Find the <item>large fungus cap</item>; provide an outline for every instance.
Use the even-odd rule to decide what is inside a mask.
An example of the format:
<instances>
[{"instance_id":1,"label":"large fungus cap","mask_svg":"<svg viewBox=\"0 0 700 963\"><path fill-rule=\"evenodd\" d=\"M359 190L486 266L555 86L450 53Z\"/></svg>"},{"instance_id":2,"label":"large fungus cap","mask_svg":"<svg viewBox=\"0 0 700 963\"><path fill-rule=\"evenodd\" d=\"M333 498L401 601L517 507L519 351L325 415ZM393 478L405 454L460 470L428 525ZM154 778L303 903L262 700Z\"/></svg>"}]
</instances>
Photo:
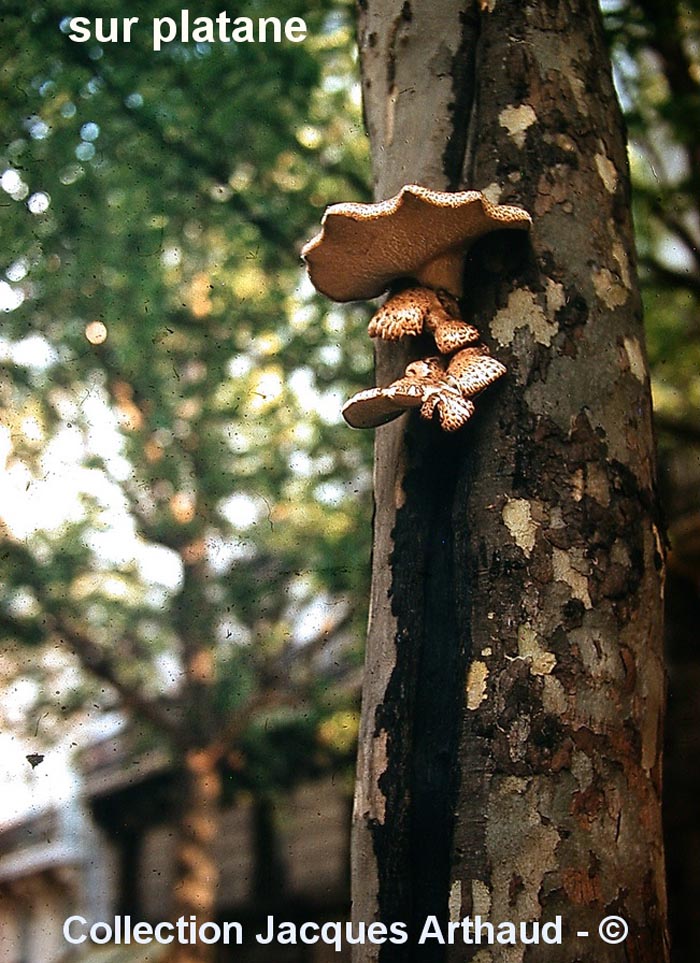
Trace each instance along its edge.
<instances>
[{"instance_id":1,"label":"large fungus cap","mask_svg":"<svg viewBox=\"0 0 700 963\"><path fill-rule=\"evenodd\" d=\"M514 206L492 204L480 191L441 192L414 185L406 185L394 198L375 204L345 203L330 206L323 215L321 232L304 246L302 252L312 282L319 291L334 300L343 302L377 297L397 278L411 277L432 288L444 289L460 297L464 254L478 238L495 229L529 229L532 220L527 212Z\"/></svg>"}]
</instances>

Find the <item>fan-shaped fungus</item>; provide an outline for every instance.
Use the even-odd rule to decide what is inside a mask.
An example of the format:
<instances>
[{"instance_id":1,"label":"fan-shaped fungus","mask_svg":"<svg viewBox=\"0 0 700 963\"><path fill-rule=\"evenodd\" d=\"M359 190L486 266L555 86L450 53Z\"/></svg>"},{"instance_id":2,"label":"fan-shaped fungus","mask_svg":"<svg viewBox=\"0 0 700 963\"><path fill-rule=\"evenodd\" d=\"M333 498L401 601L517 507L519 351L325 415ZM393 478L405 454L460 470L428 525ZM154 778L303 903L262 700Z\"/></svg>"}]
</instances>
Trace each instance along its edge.
<instances>
[{"instance_id":1,"label":"fan-shaped fungus","mask_svg":"<svg viewBox=\"0 0 700 963\"><path fill-rule=\"evenodd\" d=\"M465 256L477 239L496 229L529 229L532 220L527 212L517 207L492 204L480 191L442 192L407 184L394 198L375 204L350 203L331 205L324 214L321 232L302 249L311 281L320 292L339 302L377 297L398 280L409 278L419 282L391 296L370 322L370 336L392 340L429 330L442 353L449 353L477 340L479 332L462 320L456 299L462 295L462 278Z\"/></svg>"},{"instance_id":2,"label":"fan-shaped fungus","mask_svg":"<svg viewBox=\"0 0 700 963\"><path fill-rule=\"evenodd\" d=\"M419 407L422 418L431 419L437 413L441 427L449 432L463 426L475 410L470 398L505 373L505 366L489 356L487 348L477 344L480 332L462 318L458 301L462 294L464 259L477 238L500 228L528 230L532 222L528 212L513 206L492 204L480 191L440 192L408 184L393 198L376 204L345 203L331 206L325 212L320 233L301 250L312 282L320 292L339 302L375 297L405 279L408 285L388 298L369 323L369 335L389 340L429 333L441 354L452 358L431 357L408 365L402 378L388 386L359 392L342 408L344 417L352 427L376 427L397 417L408 408Z\"/></svg>"}]
</instances>

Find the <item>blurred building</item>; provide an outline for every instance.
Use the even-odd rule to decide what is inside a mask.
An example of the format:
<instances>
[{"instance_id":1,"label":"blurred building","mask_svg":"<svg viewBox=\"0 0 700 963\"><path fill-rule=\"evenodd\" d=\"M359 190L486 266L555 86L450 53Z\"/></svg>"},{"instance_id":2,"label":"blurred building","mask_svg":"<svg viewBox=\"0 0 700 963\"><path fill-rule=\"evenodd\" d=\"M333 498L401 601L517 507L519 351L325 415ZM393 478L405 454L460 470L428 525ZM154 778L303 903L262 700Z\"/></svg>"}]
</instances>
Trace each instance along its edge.
<instances>
[{"instance_id":1,"label":"blurred building","mask_svg":"<svg viewBox=\"0 0 700 963\"><path fill-rule=\"evenodd\" d=\"M79 906L85 907L85 913L101 915L109 910L113 892L110 886L111 870L111 853L80 801L76 800L0 830L0 963L52 963L66 953L61 931L62 920Z\"/></svg>"},{"instance_id":2,"label":"blurred building","mask_svg":"<svg viewBox=\"0 0 700 963\"><path fill-rule=\"evenodd\" d=\"M62 937L63 921L76 913L91 921L111 921L116 914L154 923L170 918L170 899L174 870L175 841L171 821L177 797L177 781L165 755L154 751L132 760L119 738L96 741L83 755L84 781L82 799L0 830L0 963L142 963L159 960L162 949L156 945L113 948L89 944L72 949ZM220 960L248 963L339 963L347 958L329 945L286 946L257 944L251 937L262 929L268 914L293 922L343 920L349 915L348 855L350 803L347 787L329 777L321 781L302 785L284 795L256 799L249 795L223 810L217 848L220 871L217 919L240 921L253 944L220 949Z\"/></svg>"}]
</instances>

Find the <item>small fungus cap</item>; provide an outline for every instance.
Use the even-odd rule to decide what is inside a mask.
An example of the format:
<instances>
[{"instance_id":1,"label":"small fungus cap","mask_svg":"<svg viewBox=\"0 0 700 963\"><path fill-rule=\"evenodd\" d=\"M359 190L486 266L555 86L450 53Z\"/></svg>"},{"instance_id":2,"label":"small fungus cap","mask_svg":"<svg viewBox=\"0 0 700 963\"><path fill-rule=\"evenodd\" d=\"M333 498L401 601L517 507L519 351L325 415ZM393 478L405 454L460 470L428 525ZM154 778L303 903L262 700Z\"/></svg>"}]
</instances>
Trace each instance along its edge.
<instances>
[{"instance_id":1,"label":"small fungus cap","mask_svg":"<svg viewBox=\"0 0 700 963\"><path fill-rule=\"evenodd\" d=\"M414 185L406 185L391 199L375 204L345 203L330 206L323 215L321 232L305 245L302 251L311 281L318 290L333 300L342 302L378 297L397 278L412 277L431 287L443 287L456 296L461 295L461 272L465 253L478 238L491 231L504 228L527 230L531 224L530 215L519 207L492 204L480 191L441 192Z\"/></svg>"}]
</instances>

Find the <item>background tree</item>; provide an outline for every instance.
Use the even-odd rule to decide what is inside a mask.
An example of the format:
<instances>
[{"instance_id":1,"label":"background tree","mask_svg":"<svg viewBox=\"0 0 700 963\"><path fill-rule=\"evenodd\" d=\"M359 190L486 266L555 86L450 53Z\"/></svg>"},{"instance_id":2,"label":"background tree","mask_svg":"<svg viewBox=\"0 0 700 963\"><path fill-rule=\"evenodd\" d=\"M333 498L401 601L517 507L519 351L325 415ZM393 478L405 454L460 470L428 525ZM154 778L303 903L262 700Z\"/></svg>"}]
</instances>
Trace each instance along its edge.
<instances>
[{"instance_id":1,"label":"background tree","mask_svg":"<svg viewBox=\"0 0 700 963\"><path fill-rule=\"evenodd\" d=\"M496 920L566 918L562 960L666 959L665 896L660 814L660 723L664 686L661 652L661 579L663 548L654 484L649 393L635 268L624 140L596 3L401 3L390 0L362 6L360 50L377 197L388 197L407 181L445 188L478 187L500 202L520 203L535 217L531 248L514 249L512 237L483 243L467 271L466 306L511 373L483 402L471 426L453 438L409 418L377 432L373 584L355 821L354 905L357 918L410 919L415 933L429 912L444 920L478 913ZM361 948L357 959L463 959L464 948ZM578 928L595 933L602 916L619 912L631 926L625 947L579 940ZM402 370L408 349L377 345L378 382L389 382Z\"/></svg>"},{"instance_id":2,"label":"background tree","mask_svg":"<svg viewBox=\"0 0 700 963\"><path fill-rule=\"evenodd\" d=\"M700 366L700 205L700 66L698 41L700 9L697 3L624 2L605 4L605 19L630 136L635 220L659 450L659 475L671 546L666 587L668 692L664 788L672 944L674 957L681 961L694 953L700 933L700 910L693 895L700 885L700 867L694 855L700 843L696 814L700 782L700 706L697 695L700 672L696 628L700 614Z\"/></svg>"},{"instance_id":3,"label":"background tree","mask_svg":"<svg viewBox=\"0 0 700 963\"><path fill-rule=\"evenodd\" d=\"M325 204L339 196L364 197L364 153L350 75L348 9L317 1L306 11L310 39L297 45L173 44L154 55L148 28L128 44L70 43L63 8L49 2L3 7L5 53L2 74L3 143L0 174L3 197L3 374L0 386L7 474L0 608L6 670L38 681L26 712L32 723L50 708L59 718L97 702L99 713L120 705L149 740L168 744L181 787L175 914L213 916L217 872L212 852L224 770L234 785L265 791L349 757L345 730L353 721L346 680L364 619L366 538L369 479L361 438L351 445L338 415L343 393L367 380L368 352L356 309L323 312L301 274L297 251ZM240 15L298 16L295 3L238 5ZM155 15L178 13L168 3L130 8L146 26ZM79 11L90 18L115 12L96 2ZM180 950L180 960L204 959L208 948ZM204 3L197 14L215 16L220 7ZM89 675L70 675L75 659Z\"/></svg>"}]
</instances>

